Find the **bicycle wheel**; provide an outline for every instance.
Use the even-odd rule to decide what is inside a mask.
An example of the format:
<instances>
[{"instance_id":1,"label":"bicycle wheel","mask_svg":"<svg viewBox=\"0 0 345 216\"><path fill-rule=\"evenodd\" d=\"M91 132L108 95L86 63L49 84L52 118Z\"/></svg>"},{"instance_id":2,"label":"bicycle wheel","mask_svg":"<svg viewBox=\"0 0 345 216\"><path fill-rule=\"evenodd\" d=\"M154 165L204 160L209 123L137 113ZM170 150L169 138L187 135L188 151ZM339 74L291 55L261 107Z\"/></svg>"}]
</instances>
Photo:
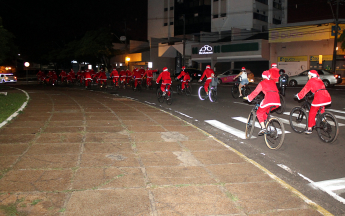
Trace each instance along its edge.
<instances>
[{"instance_id":1,"label":"bicycle wheel","mask_svg":"<svg viewBox=\"0 0 345 216\"><path fill-rule=\"evenodd\" d=\"M171 91L167 91L166 94L167 94L166 97L166 101L168 105L171 105L173 101L173 99L172 95L173 95ZM170 93L170 96L167 95Z\"/></svg>"},{"instance_id":2,"label":"bicycle wheel","mask_svg":"<svg viewBox=\"0 0 345 216\"><path fill-rule=\"evenodd\" d=\"M275 110L277 114L282 114L285 110L285 101L284 97L280 94L279 93L281 106L276 109Z\"/></svg>"},{"instance_id":3,"label":"bicycle wheel","mask_svg":"<svg viewBox=\"0 0 345 216\"><path fill-rule=\"evenodd\" d=\"M255 127L256 113L256 112L252 110L250 114L249 115L246 125L246 130L245 135L246 139L250 139L253 133Z\"/></svg>"},{"instance_id":4,"label":"bicycle wheel","mask_svg":"<svg viewBox=\"0 0 345 216\"><path fill-rule=\"evenodd\" d=\"M186 94L187 96L191 95L191 86L189 85L188 84L185 88Z\"/></svg>"},{"instance_id":5,"label":"bicycle wheel","mask_svg":"<svg viewBox=\"0 0 345 216\"><path fill-rule=\"evenodd\" d=\"M181 84L178 84L176 88L177 94L180 95L182 94L181 88Z\"/></svg>"},{"instance_id":6,"label":"bicycle wheel","mask_svg":"<svg viewBox=\"0 0 345 216\"><path fill-rule=\"evenodd\" d=\"M267 131L264 135L265 140L266 144L270 149L277 150L282 146L284 139L285 135L285 131L284 126L280 119L273 117L274 118L270 118L268 122L266 123L266 127Z\"/></svg>"},{"instance_id":7,"label":"bicycle wheel","mask_svg":"<svg viewBox=\"0 0 345 216\"><path fill-rule=\"evenodd\" d=\"M216 102L217 100L217 90L213 89L210 89L209 92L209 100L212 102Z\"/></svg>"},{"instance_id":8,"label":"bicycle wheel","mask_svg":"<svg viewBox=\"0 0 345 216\"><path fill-rule=\"evenodd\" d=\"M205 100L206 98L206 93L204 87L205 86L201 86L198 91L198 95L200 100Z\"/></svg>"},{"instance_id":9,"label":"bicycle wheel","mask_svg":"<svg viewBox=\"0 0 345 216\"><path fill-rule=\"evenodd\" d=\"M316 127L319 138L324 142L328 143L332 143L336 140L339 133L339 127L338 122L336 118L332 113L326 112L322 114L321 115L317 122L317 127Z\"/></svg>"},{"instance_id":10,"label":"bicycle wheel","mask_svg":"<svg viewBox=\"0 0 345 216\"><path fill-rule=\"evenodd\" d=\"M291 128L296 132L298 133L302 133L307 130L308 126L308 116L306 112L303 108L299 107L295 107L291 110L290 114L290 118L289 119Z\"/></svg>"},{"instance_id":11,"label":"bicycle wheel","mask_svg":"<svg viewBox=\"0 0 345 216\"><path fill-rule=\"evenodd\" d=\"M157 92L157 98L160 103L163 103L164 102L164 98L163 93L161 89L158 89Z\"/></svg>"},{"instance_id":12,"label":"bicycle wheel","mask_svg":"<svg viewBox=\"0 0 345 216\"><path fill-rule=\"evenodd\" d=\"M238 86L234 85L231 90L231 95L232 93L233 98L239 98L239 93Z\"/></svg>"},{"instance_id":13,"label":"bicycle wheel","mask_svg":"<svg viewBox=\"0 0 345 216\"><path fill-rule=\"evenodd\" d=\"M243 94L244 97L246 97L252 92L250 88L251 87L246 86L244 89Z\"/></svg>"}]
</instances>

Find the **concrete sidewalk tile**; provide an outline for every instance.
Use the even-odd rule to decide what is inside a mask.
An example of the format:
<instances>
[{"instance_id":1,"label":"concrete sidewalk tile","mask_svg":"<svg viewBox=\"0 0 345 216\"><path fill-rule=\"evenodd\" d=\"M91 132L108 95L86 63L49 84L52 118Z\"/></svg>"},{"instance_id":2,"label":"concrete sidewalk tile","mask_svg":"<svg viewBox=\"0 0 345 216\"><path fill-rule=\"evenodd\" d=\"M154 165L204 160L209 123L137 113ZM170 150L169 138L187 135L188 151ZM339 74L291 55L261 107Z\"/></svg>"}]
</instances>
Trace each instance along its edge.
<instances>
[{"instance_id":1,"label":"concrete sidewalk tile","mask_svg":"<svg viewBox=\"0 0 345 216\"><path fill-rule=\"evenodd\" d=\"M122 142L117 142L115 143L85 143L84 148L84 152L87 153L129 153L133 153L131 143L127 142L121 143Z\"/></svg>"},{"instance_id":2,"label":"concrete sidewalk tile","mask_svg":"<svg viewBox=\"0 0 345 216\"><path fill-rule=\"evenodd\" d=\"M70 143L66 144L62 143L63 144L58 143L60 144L36 144L32 145L26 153L28 155L41 155L48 154L46 155L55 154L78 154L80 150L80 144L74 144Z\"/></svg>"},{"instance_id":3,"label":"concrete sidewalk tile","mask_svg":"<svg viewBox=\"0 0 345 216\"><path fill-rule=\"evenodd\" d=\"M107 113L111 114L111 111L109 109L103 108L97 108L99 109L95 108L84 108L84 111L86 115L90 114L91 113Z\"/></svg>"},{"instance_id":4,"label":"concrete sidewalk tile","mask_svg":"<svg viewBox=\"0 0 345 216\"><path fill-rule=\"evenodd\" d=\"M209 139L209 135L206 134L200 131L196 131L194 132L179 132L182 134L187 137L188 137L188 140L205 140Z\"/></svg>"},{"instance_id":5,"label":"concrete sidewalk tile","mask_svg":"<svg viewBox=\"0 0 345 216\"><path fill-rule=\"evenodd\" d=\"M193 155L202 163L206 165L215 164L219 164L238 163L242 163L245 161L238 155L230 151L222 151L214 150L216 151L198 152L192 152Z\"/></svg>"},{"instance_id":6,"label":"concrete sidewalk tile","mask_svg":"<svg viewBox=\"0 0 345 216\"><path fill-rule=\"evenodd\" d=\"M107 117L110 118L116 118L116 116L111 112L87 112L86 111L85 116L88 120L88 118L92 118L96 117L103 118L103 119Z\"/></svg>"},{"instance_id":7,"label":"concrete sidewalk tile","mask_svg":"<svg viewBox=\"0 0 345 216\"><path fill-rule=\"evenodd\" d=\"M35 121L39 122L48 120L48 117L44 116L30 116L24 117L19 115L14 119L17 121L28 121L32 122Z\"/></svg>"},{"instance_id":8,"label":"concrete sidewalk tile","mask_svg":"<svg viewBox=\"0 0 345 216\"><path fill-rule=\"evenodd\" d=\"M96 188L132 188L145 187L144 176L140 168L120 168L114 167L102 168L80 168L77 172L75 178L73 179L73 183L72 188L76 190L82 190Z\"/></svg>"},{"instance_id":9,"label":"concrete sidewalk tile","mask_svg":"<svg viewBox=\"0 0 345 216\"><path fill-rule=\"evenodd\" d=\"M177 157L176 154L175 156L172 152L155 152L151 153L140 153L139 155L145 167L152 166L178 166L182 163L181 162Z\"/></svg>"},{"instance_id":10,"label":"concrete sidewalk tile","mask_svg":"<svg viewBox=\"0 0 345 216\"><path fill-rule=\"evenodd\" d=\"M26 153L14 167L14 169L54 169L71 168L77 166L78 156L78 154L55 154L39 155L41 154L35 155L27 155Z\"/></svg>"},{"instance_id":11,"label":"concrete sidewalk tile","mask_svg":"<svg viewBox=\"0 0 345 216\"><path fill-rule=\"evenodd\" d=\"M265 173L253 165L249 163L236 163L232 164L212 165L210 165L205 167L212 172L214 176L216 176L219 181L225 183L231 183L252 182L273 181L273 179L271 178Z\"/></svg>"},{"instance_id":12,"label":"concrete sidewalk tile","mask_svg":"<svg viewBox=\"0 0 345 216\"><path fill-rule=\"evenodd\" d=\"M0 205L6 206L13 205L17 209L18 215L33 215L37 216L42 215L60 215L59 211L63 208L64 202L66 198L66 193L52 193L38 192L40 193L34 192L24 193L4 194L0 195ZM0 215L4 215L0 211Z\"/></svg>"},{"instance_id":13,"label":"concrete sidewalk tile","mask_svg":"<svg viewBox=\"0 0 345 216\"><path fill-rule=\"evenodd\" d=\"M46 121L17 121L15 118L14 120L10 122L9 126L13 127L17 127L20 128L18 127L29 128L39 128L44 126L46 122Z\"/></svg>"},{"instance_id":14,"label":"concrete sidewalk tile","mask_svg":"<svg viewBox=\"0 0 345 216\"><path fill-rule=\"evenodd\" d=\"M157 188L153 190L154 198L156 202L156 207L158 215L216 215L234 215L241 214L241 212L236 206L234 202L228 197L216 186L190 186L188 187L181 187L177 188L173 187L163 188Z\"/></svg>"},{"instance_id":15,"label":"concrete sidewalk tile","mask_svg":"<svg viewBox=\"0 0 345 216\"><path fill-rule=\"evenodd\" d=\"M106 166L125 167L139 167L139 163L137 159L136 160L136 155L132 153L84 153L81 158L81 162L80 166L83 167L102 167Z\"/></svg>"},{"instance_id":16,"label":"concrete sidewalk tile","mask_svg":"<svg viewBox=\"0 0 345 216\"><path fill-rule=\"evenodd\" d=\"M36 143L81 143L82 141L83 135L80 133L62 133L58 134L54 133L42 133L38 139L37 138Z\"/></svg>"},{"instance_id":17,"label":"concrete sidewalk tile","mask_svg":"<svg viewBox=\"0 0 345 216\"><path fill-rule=\"evenodd\" d=\"M20 155L24 153L29 146L28 144L1 144L0 147L0 156L15 155Z\"/></svg>"},{"instance_id":18,"label":"concrete sidewalk tile","mask_svg":"<svg viewBox=\"0 0 345 216\"><path fill-rule=\"evenodd\" d=\"M305 209L309 207L302 199L298 197L278 183L274 181L270 182L267 182L231 184L225 186L229 192L238 198L238 202L244 210L248 213L262 213L269 212L273 210L294 209Z\"/></svg>"},{"instance_id":19,"label":"concrete sidewalk tile","mask_svg":"<svg viewBox=\"0 0 345 216\"><path fill-rule=\"evenodd\" d=\"M28 143L34 139L35 137L35 135L31 134L19 134L15 136L1 135L0 136L0 145L3 144L9 144L24 143Z\"/></svg>"},{"instance_id":20,"label":"concrete sidewalk tile","mask_svg":"<svg viewBox=\"0 0 345 216\"><path fill-rule=\"evenodd\" d=\"M144 122L152 120L150 118L144 115L140 115L142 116L118 116L119 119L124 120L136 120Z\"/></svg>"},{"instance_id":21,"label":"concrete sidewalk tile","mask_svg":"<svg viewBox=\"0 0 345 216\"><path fill-rule=\"evenodd\" d=\"M126 129L121 126L87 126L86 128L86 132L91 133L103 132L112 133L120 132Z\"/></svg>"},{"instance_id":22,"label":"concrete sidewalk tile","mask_svg":"<svg viewBox=\"0 0 345 216\"><path fill-rule=\"evenodd\" d=\"M150 216L151 212L149 196L149 192L145 189L118 189L116 190L102 190L80 191L73 192L73 193L67 205L66 212L63 214L66 216L73 216L78 215L89 216L119 215L126 216L140 215L145 216Z\"/></svg>"},{"instance_id":23,"label":"concrete sidewalk tile","mask_svg":"<svg viewBox=\"0 0 345 216\"><path fill-rule=\"evenodd\" d=\"M125 135L121 133L87 133L85 138L85 142L95 142L99 143L110 142L130 142L130 139L128 135Z\"/></svg>"},{"instance_id":24,"label":"concrete sidewalk tile","mask_svg":"<svg viewBox=\"0 0 345 216\"><path fill-rule=\"evenodd\" d=\"M60 191L67 190L69 187L71 178L73 173L72 170L12 170L7 173L4 177L0 179L0 192L17 192L38 191Z\"/></svg>"},{"instance_id":25,"label":"concrete sidewalk tile","mask_svg":"<svg viewBox=\"0 0 345 216\"><path fill-rule=\"evenodd\" d=\"M0 178L2 174L3 169L4 170L6 170L6 169L11 167L16 161L19 157L19 155L14 155L10 156L0 156Z\"/></svg>"},{"instance_id":26,"label":"concrete sidewalk tile","mask_svg":"<svg viewBox=\"0 0 345 216\"><path fill-rule=\"evenodd\" d=\"M147 167L146 172L150 182L154 185L181 185L202 184L212 184L217 183L204 168L199 166L188 167L184 167Z\"/></svg>"},{"instance_id":27,"label":"concrete sidewalk tile","mask_svg":"<svg viewBox=\"0 0 345 216\"><path fill-rule=\"evenodd\" d=\"M91 115L90 116L86 116L85 119L87 121L93 120L94 121L110 121L108 120L115 121L119 121L119 119L114 115L103 116L93 115L95 116Z\"/></svg>"},{"instance_id":28,"label":"concrete sidewalk tile","mask_svg":"<svg viewBox=\"0 0 345 216\"><path fill-rule=\"evenodd\" d=\"M166 131L162 126L156 125L155 126L151 125L145 125L145 121L143 121L141 125L131 125L127 126L127 128L129 131L138 132L164 132Z\"/></svg>"},{"instance_id":29,"label":"concrete sidewalk tile","mask_svg":"<svg viewBox=\"0 0 345 216\"><path fill-rule=\"evenodd\" d=\"M48 126L48 127L44 129L44 133L79 133L83 131L84 129L85 128L80 126L78 127L58 127Z\"/></svg>"},{"instance_id":30,"label":"concrete sidewalk tile","mask_svg":"<svg viewBox=\"0 0 345 216\"><path fill-rule=\"evenodd\" d=\"M53 121L49 122L48 126L53 127L79 127L84 125L84 124L83 120L75 120L73 121Z\"/></svg>"},{"instance_id":31,"label":"concrete sidewalk tile","mask_svg":"<svg viewBox=\"0 0 345 216\"><path fill-rule=\"evenodd\" d=\"M179 126L181 125L165 125L163 124L165 129L166 128L169 131L185 132L199 132L199 130L194 127L185 125Z\"/></svg>"},{"instance_id":32,"label":"concrete sidewalk tile","mask_svg":"<svg viewBox=\"0 0 345 216\"><path fill-rule=\"evenodd\" d=\"M132 117L137 117L146 116L143 113L139 112L136 110L136 112L134 111L124 111L120 112L120 111L115 112L115 114L119 117L129 117L134 116Z\"/></svg>"},{"instance_id":33,"label":"concrete sidewalk tile","mask_svg":"<svg viewBox=\"0 0 345 216\"><path fill-rule=\"evenodd\" d=\"M135 142L136 148L139 153L152 152L168 152L181 151L181 149L180 145L176 142Z\"/></svg>"},{"instance_id":34,"label":"concrete sidewalk tile","mask_svg":"<svg viewBox=\"0 0 345 216\"><path fill-rule=\"evenodd\" d=\"M32 127L28 128L18 127L12 127L11 124L9 126L1 128L0 130L0 134L16 135L23 134L35 134L39 132L40 132L40 127Z\"/></svg>"},{"instance_id":35,"label":"concrete sidewalk tile","mask_svg":"<svg viewBox=\"0 0 345 216\"><path fill-rule=\"evenodd\" d=\"M170 116L166 114L158 116L151 116L151 119L163 125L187 125L187 123L185 123L185 122L178 119L176 117Z\"/></svg>"},{"instance_id":36,"label":"concrete sidewalk tile","mask_svg":"<svg viewBox=\"0 0 345 216\"><path fill-rule=\"evenodd\" d=\"M227 148L211 138L206 140L202 140L194 141L196 140L188 141L181 141L182 145L183 145L191 151L202 151L221 150L227 150Z\"/></svg>"},{"instance_id":37,"label":"concrete sidewalk tile","mask_svg":"<svg viewBox=\"0 0 345 216\"><path fill-rule=\"evenodd\" d=\"M121 122L119 120L115 119L109 119L111 120L107 119L109 120L86 120L86 126L94 126L92 127L101 126L120 126L121 124Z\"/></svg>"},{"instance_id":38,"label":"concrete sidewalk tile","mask_svg":"<svg viewBox=\"0 0 345 216\"><path fill-rule=\"evenodd\" d=\"M162 136L161 132L134 132L136 133L131 133L131 138L136 142L160 142L164 141L162 137L160 136Z\"/></svg>"}]
</instances>

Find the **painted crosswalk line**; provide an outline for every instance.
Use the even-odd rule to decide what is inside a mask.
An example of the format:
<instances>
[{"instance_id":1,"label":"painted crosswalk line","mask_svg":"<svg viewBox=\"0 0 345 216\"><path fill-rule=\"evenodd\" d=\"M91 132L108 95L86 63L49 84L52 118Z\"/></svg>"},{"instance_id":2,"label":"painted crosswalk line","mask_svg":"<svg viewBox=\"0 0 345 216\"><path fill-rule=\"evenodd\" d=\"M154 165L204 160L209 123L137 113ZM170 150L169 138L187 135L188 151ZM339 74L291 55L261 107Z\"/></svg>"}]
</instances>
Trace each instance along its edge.
<instances>
[{"instance_id":1,"label":"painted crosswalk line","mask_svg":"<svg viewBox=\"0 0 345 216\"><path fill-rule=\"evenodd\" d=\"M216 120L205 120L205 122L219 129L236 136L242 139L246 139L245 134L246 133L242 131L230 126ZM257 138L254 136L250 137L253 138Z\"/></svg>"},{"instance_id":2,"label":"painted crosswalk line","mask_svg":"<svg viewBox=\"0 0 345 216\"><path fill-rule=\"evenodd\" d=\"M341 123L338 122L338 126L345 126L345 124ZM290 113L289 112L285 112L282 114L289 115L290 117ZM293 116L296 117L299 115L296 113L294 113ZM333 122L329 122L330 125L334 126L334 123ZM342 118L339 118L339 119L345 119L345 117L340 116ZM338 115L337 117L337 115L334 116L337 118L338 120Z\"/></svg>"},{"instance_id":3,"label":"painted crosswalk line","mask_svg":"<svg viewBox=\"0 0 345 216\"><path fill-rule=\"evenodd\" d=\"M344 204L345 204L345 199L339 195L345 193L345 178L340 178L338 179L334 179L316 182L310 181L310 185L318 188L323 191L324 191L340 202Z\"/></svg>"},{"instance_id":4,"label":"painted crosswalk line","mask_svg":"<svg viewBox=\"0 0 345 216\"><path fill-rule=\"evenodd\" d=\"M248 120L246 118L242 117L232 117L232 119L239 121L246 124ZM258 121L255 121L255 126L256 128L260 128L261 130L261 127ZM278 134L282 134L281 130L280 129L276 129L278 130ZM290 132L285 130L285 133L290 133ZM281 118L278 119L282 120Z\"/></svg>"}]
</instances>

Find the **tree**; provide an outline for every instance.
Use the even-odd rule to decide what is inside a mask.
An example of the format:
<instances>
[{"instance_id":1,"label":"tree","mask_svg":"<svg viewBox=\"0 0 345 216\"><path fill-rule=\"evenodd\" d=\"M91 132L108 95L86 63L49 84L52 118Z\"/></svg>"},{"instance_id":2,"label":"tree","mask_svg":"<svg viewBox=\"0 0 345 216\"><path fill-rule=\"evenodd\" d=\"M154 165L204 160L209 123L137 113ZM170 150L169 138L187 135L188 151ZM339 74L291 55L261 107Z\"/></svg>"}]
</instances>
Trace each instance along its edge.
<instances>
[{"instance_id":1,"label":"tree","mask_svg":"<svg viewBox=\"0 0 345 216\"><path fill-rule=\"evenodd\" d=\"M18 49L15 45L13 41L14 37L14 35L5 29L2 25L2 20L0 16L0 64L1 64L6 60L15 58L16 54L16 53Z\"/></svg>"}]
</instances>

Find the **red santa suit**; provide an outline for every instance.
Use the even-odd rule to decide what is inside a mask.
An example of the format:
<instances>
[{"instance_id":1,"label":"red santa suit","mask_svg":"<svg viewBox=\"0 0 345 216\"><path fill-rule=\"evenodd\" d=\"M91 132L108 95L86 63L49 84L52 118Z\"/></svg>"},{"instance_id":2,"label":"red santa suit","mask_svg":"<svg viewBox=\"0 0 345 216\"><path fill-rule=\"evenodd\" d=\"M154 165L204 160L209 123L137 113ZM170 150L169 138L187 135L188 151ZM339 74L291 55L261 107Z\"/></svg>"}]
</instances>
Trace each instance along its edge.
<instances>
[{"instance_id":1,"label":"red santa suit","mask_svg":"<svg viewBox=\"0 0 345 216\"><path fill-rule=\"evenodd\" d=\"M208 89L210 82L211 84L212 79L214 76L214 71L209 67L211 66L207 65L205 70L202 76L199 81L204 80L202 79L206 76L207 78L205 83L204 86L206 93L208 93Z\"/></svg>"},{"instance_id":2,"label":"red santa suit","mask_svg":"<svg viewBox=\"0 0 345 216\"><path fill-rule=\"evenodd\" d=\"M182 85L182 90L184 89L187 82L190 82L190 76L188 72L182 71L178 77L177 78L177 79L181 79L183 76Z\"/></svg>"},{"instance_id":3,"label":"red santa suit","mask_svg":"<svg viewBox=\"0 0 345 216\"><path fill-rule=\"evenodd\" d=\"M106 84L107 78L106 73L104 71L100 71L98 74L98 80L97 78L98 83L99 83L103 84L101 85Z\"/></svg>"},{"instance_id":4,"label":"red santa suit","mask_svg":"<svg viewBox=\"0 0 345 216\"><path fill-rule=\"evenodd\" d=\"M312 77L306 84L302 90L297 94L297 98L300 100L301 99L310 91L314 94L314 98L311 104L311 107L309 112L308 123L308 127L312 127L315 126L315 118L318 110L321 109L321 113L324 113L324 106L331 104L331 97L328 91L327 91L323 82L319 77L319 76L316 70L312 70L307 73L310 75L312 75Z\"/></svg>"},{"instance_id":5,"label":"red santa suit","mask_svg":"<svg viewBox=\"0 0 345 216\"><path fill-rule=\"evenodd\" d=\"M264 80L260 82L252 93L247 97L249 102L253 100L260 92L263 92L265 96L259 107L257 111L257 117L260 123L265 121L267 118L267 114L269 111L271 107L276 106L270 110L272 111L280 106L281 106L280 99L277 87L274 81L270 79L269 78L269 71L264 71L262 75L264 79Z\"/></svg>"},{"instance_id":6,"label":"red santa suit","mask_svg":"<svg viewBox=\"0 0 345 216\"><path fill-rule=\"evenodd\" d=\"M145 73L145 70L142 66L139 70L139 72L141 76L142 78Z\"/></svg>"},{"instance_id":7,"label":"red santa suit","mask_svg":"<svg viewBox=\"0 0 345 216\"><path fill-rule=\"evenodd\" d=\"M72 70L68 73L67 78L67 80L70 82L74 82L76 78L75 75L74 71Z\"/></svg>"},{"instance_id":8,"label":"red santa suit","mask_svg":"<svg viewBox=\"0 0 345 216\"><path fill-rule=\"evenodd\" d=\"M43 73L40 69L36 76L38 77L36 78L40 81L42 81L46 78L45 77L44 71Z\"/></svg>"},{"instance_id":9,"label":"red santa suit","mask_svg":"<svg viewBox=\"0 0 345 216\"><path fill-rule=\"evenodd\" d=\"M78 70L77 75L77 80L80 81L81 77L81 72L82 71Z\"/></svg>"},{"instance_id":10,"label":"red santa suit","mask_svg":"<svg viewBox=\"0 0 345 216\"><path fill-rule=\"evenodd\" d=\"M148 69L142 76L143 77L146 75L147 78L146 81L147 86L151 86L152 84L153 73L157 72L157 70L152 70Z\"/></svg>"},{"instance_id":11,"label":"red santa suit","mask_svg":"<svg viewBox=\"0 0 345 216\"><path fill-rule=\"evenodd\" d=\"M55 71L53 71L52 76L51 75L52 80L51 84L54 85L55 85L57 80L58 80L58 77Z\"/></svg>"},{"instance_id":12,"label":"red santa suit","mask_svg":"<svg viewBox=\"0 0 345 216\"><path fill-rule=\"evenodd\" d=\"M277 65L276 63L272 63L271 65L271 69L269 69L270 77L270 79L274 81L275 83L279 83L279 78L280 76L278 67L277 69Z\"/></svg>"},{"instance_id":13,"label":"red santa suit","mask_svg":"<svg viewBox=\"0 0 345 216\"><path fill-rule=\"evenodd\" d=\"M134 80L135 78L135 84L134 82L135 85L135 89L137 87L138 83L138 81L142 79L140 71L136 70L133 75Z\"/></svg>"},{"instance_id":14,"label":"red santa suit","mask_svg":"<svg viewBox=\"0 0 345 216\"><path fill-rule=\"evenodd\" d=\"M89 70L86 70L83 75L84 75L85 85L85 87L88 87L89 83L91 83L92 77L91 79L91 74Z\"/></svg>"},{"instance_id":15,"label":"red santa suit","mask_svg":"<svg viewBox=\"0 0 345 216\"><path fill-rule=\"evenodd\" d=\"M62 70L59 76L60 76L61 80L62 83L66 77L67 79L67 73L63 70Z\"/></svg>"},{"instance_id":16,"label":"red santa suit","mask_svg":"<svg viewBox=\"0 0 345 216\"><path fill-rule=\"evenodd\" d=\"M134 69L132 73L131 71L127 69L126 72L127 80L126 78L126 82L128 85L131 79L132 79L132 75L134 74Z\"/></svg>"},{"instance_id":17,"label":"red santa suit","mask_svg":"<svg viewBox=\"0 0 345 216\"><path fill-rule=\"evenodd\" d=\"M161 90L164 92L166 92L165 90L166 86L168 87L166 88L170 90L171 83L171 81L170 72L169 72L167 67L164 67L163 70L162 74L161 72L156 81L157 85L162 78ZM167 86L167 84L168 84L170 85ZM169 90L169 95L170 93L170 92Z\"/></svg>"},{"instance_id":18,"label":"red santa suit","mask_svg":"<svg viewBox=\"0 0 345 216\"><path fill-rule=\"evenodd\" d=\"M110 78L112 78L112 82L116 84L117 86L118 84L119 75L118 71L114 68L110 75Z\"/></svg>"},{"instance_id":19,"label":"red santa suit","mask_svg":"<svg viewBox=\"0 0 345 216\"><path fill-rule=\"evenodd\" d=\"M121 70L119 75L120 77L121 82L125 82L126 80L127 75L125 74L127 74L126 71L122 70Z\"/></svg>"}]
</instances>

